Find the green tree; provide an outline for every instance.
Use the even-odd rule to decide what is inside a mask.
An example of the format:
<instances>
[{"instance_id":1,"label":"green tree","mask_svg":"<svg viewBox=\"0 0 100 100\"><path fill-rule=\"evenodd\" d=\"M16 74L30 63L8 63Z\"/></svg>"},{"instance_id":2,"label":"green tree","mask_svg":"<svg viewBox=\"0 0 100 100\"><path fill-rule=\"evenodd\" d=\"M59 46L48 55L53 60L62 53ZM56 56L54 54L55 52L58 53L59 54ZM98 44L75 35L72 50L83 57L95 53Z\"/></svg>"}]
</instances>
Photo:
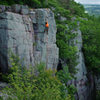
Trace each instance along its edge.
<instances>
[{"instance_id":1,"label":"green tree","mask_svg":"<svg viewBox=\"0 0 100 100\"><path fill-rule=\"evenodd\" d=\"M89 19L87 20L83 20L81 23L81 27L83 38L83 47L85 58L86 64L88 68L88 70L93 72L95 73L99 73L100 71L100 54L99 56L100 52L100 45L99 47L100 41L100 33L99 35L100 31L100 27L99 29L100 25L99 19L98 19L94 17L89 17Z\"/></svg>"},{"instance_id":2,"label":"green tree","mask_svg":"<svg viewBox=\"0 0 100 100\"><path fill-rule=\"evenodd\" d=\"M8 77L8 80L10 88L8 87L2 90L1 92L5 94L7 94L7 100L71 100L71 96L74 96L72 92L69 94L68 92L66 96L66 93L67 87L61 83L60 79L56 76L55 75L54 76L55 72L49 69L50 70L46 70L45 66L46 65L42 64L32 67L28 68L28 70L25 66L23 67L22 67L19 61L19 58L14 55L12 55L11 59L10 57L12 67L10 69L10 74L9 72L7 79ZM5 100L3 99L5 95L0 99L1 100Z\"/></svg>"}]
</instances>

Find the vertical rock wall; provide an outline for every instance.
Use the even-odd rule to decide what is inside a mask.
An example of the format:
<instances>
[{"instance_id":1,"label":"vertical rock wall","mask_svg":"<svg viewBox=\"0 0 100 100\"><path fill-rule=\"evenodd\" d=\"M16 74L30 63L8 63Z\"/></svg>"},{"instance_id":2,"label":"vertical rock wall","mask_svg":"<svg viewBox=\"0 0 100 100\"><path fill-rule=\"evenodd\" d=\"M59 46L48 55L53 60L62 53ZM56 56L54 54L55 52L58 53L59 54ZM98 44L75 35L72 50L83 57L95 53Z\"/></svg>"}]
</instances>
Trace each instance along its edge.
<instances>
[{"instance_id":1,"label":"vertical rock wall","mask_svg":"<svg viewBox=\"0 0 100 100\"><path fill-rule=\"evenodd\" d=\"M35 32L34 31L35 35L34 33L35 37L35 44L36 42L35 51L35 63L40 62L40 61L45 62L45 63L47 66L47 68L51 68L51 66L53 70L53 68L56 69L58 62L58 57L59 53L57 52L59 52L57 47L56 44L56 26L54 18L54 15L50 9L36 9L38 10L34 10L34 12L30 12L35 14L33 15L37 17L35 17L36 22L33 23L34 30ZM48 33L45 29L45 22L48 21L49 25Z\"/></svg>"},{"instance_id":2,"label":"vertical rock wall","mask_svg":"<svg viewBox=\"0 0 100 100\"><path fill-rule=\"evenodd\" d=\"M26 6L15 5L11 7L0 6L0 69L2 72L6 72L8 68L9 62L9 56L10 52L12 52L16 55L18 55L22 60L23 58L23 65L26 65L28 68L30 65L34 66L39 63L42 62L44 62L45 63L47 68L56 69L58 62L59 54L59 50L56 45L56 26L54 18L54 15L50 9L28 9L28 7ZM78 33L77 37L72 41L74 41L74 45L77 46L78 50L77 54L78 56L77 60L79 64L76 66L78 69L78 73L74 76L76 76L76 80L72 80L70 83L75 85L77 89L76 100L92 100L91 96L94 88L94 82L93 77L90 73L87 77L87 72L86 68L83 54L82 49L82 37L81 32L78 27L77 30L72 32L74 35L74 33ZM46 31L45 30L45 23L47 20L49 24L49 28L48 32ZM61 20L66 20L66 18L62 17Z\"/></svg>"},{"instance_id":3,"label":"vertical rock wall","mask_svg":"<svg viewBox=\"0 0 100 100\"><path fill-rule=\"evenodd\" d=\"M94 84L94 79L92 75L92 74L87 73L87 71L86 67L83 53L82 48L83 47L82 42L82 34L79 27L79 22L78 24L78 28L77 29L72 31L72 35L73 34L77 33L77 35L73 41L74 41L74 45L77 47L78 51L77 52L78 58L77 59L78 65L76 67L78 70L75 76L76 78L76 80L72 80L72 84L74 84L75 85L77 89L76 100L92 100L94 99L90 97L93 97L94 87L95 87Z\"/></svg>"},{"instance_id":4,"label":"vertical rock wall","mask_svg":"<svg viewBox=\"0 0 100 100\"><path fill-rule=\"evenodd\" d=\"M77 22L77 27L72 30L71 33L72 34L77 34L75 38L70 40L69 45L74 44L75 47L76 45L77 49L77 56L78 56L76 60L78 64L77 63L76 69L78 69L77 73L75 75L75 79L72 80L67 83L68 85L72 84L76 87L77 91L75 95L75 99L78 100L94 100L93 97L94 87L95 89L94 79L91 73L88 73L86 67L83 53L82 49L83 45L82 40L82 34L79 26L80 24L81 23ZM60 20L63 21L67 20L67 19L61 16L60 15ZM73 23L76 19L74 16L72 19L72 21ZM65 26L69 27L68 25ZM65 63L64 63L65 65L67 64Z\"/></svg>"},{"instance_id":5,"label":"vertical rock wall","mask_svg":"<svg viewBox=\"0 0 100 100\"><path fill-rule=\"evenodd\" d=\"M71 80L68 81L67 85L71 85L72 84L76 87L77 91L75 95L75 100L94 100L94 98L93 98L95 94L94 93L95 86L94 82L95 82L94 78L91 73L88 73L86 67L83 53L82 48L83 47L82 43L83 45L82 40L82 35L79 25L80 27L80 23L78 21L77 23L77 27L75 26L73 30L70 32L73 34L77 34L77 35L73 40L72 38L69 42L69 45L75 44L73 45L77 47L77 55L78 57L76 59L77 63L78 63L76 67L76 69L78 69L77 73L75 75L75 79ZM64 17L59 15L59 20L64 21L65 21L68 19ZM61 62L62 65L65 66L67 65L66 60L65 62ZM73 23L76 19L76 17L73 17L72 20ZM68 24L67 26L66 24L67 28L68 30L69 28ZM66 33L67 35L67 30Z\"/></svg>"},{"instance_id":6,"label":"vertical rock wall","mask_svg":"<svg viewBox=\"0 0 100 100\"><path fill-rule=\"evenodd\" d=\"M53 12L49 9L31 9L31 10L26 6L15 5L11 7L0 6L0 28L0 70L2 70L2 72L6 72L8 68L9 62L9 56L10 52L12 52L16 55L18 55L22 60L23 58L23 65L26 65L28 68L30 65L34 66L38 63L43 62L45 63L47 68L56 69L58 61L58 54L59 50L56 45L56 25ZM45 23L47 20L49 24L49 27L48 34L45 30Z\"/></svg>"}]
</instances>

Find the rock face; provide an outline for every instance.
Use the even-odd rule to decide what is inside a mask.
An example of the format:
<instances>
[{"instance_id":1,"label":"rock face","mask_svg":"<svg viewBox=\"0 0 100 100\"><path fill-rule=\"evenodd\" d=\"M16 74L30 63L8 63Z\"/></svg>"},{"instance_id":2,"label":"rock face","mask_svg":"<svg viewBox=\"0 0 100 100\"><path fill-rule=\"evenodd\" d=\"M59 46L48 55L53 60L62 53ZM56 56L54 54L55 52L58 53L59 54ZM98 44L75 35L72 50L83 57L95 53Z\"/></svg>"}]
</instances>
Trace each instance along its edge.
<instances>
[{"instance_id":1,"label":"rock face","mask_svg":"<svg viewBox=\"0 0 100 100\"><path fill-rule=\"evenodd\" d=\"M82 35L79 25L80 27L80 22L77 22L77 28L74 29L70 32L73 34L77 34L77 36L73 39L70 40L69 44L70 46L73 42L75 47L76 45L77 49L77 54L78 58L76 60L78 64L76 67L77 70L78 68L78 70L75 76L77 78L70 81L69 80L67 84L69 85L72 84L76 87L77 91L77 93L75 95L75 100L95 100L94 97L94 90L95 86L94 82L95 82L94 78L91 73L88 73L86 67L83 53L82 48L83 47L82 43L83 45L82 40ZM68 19L63 18L65 17L60 16L59 20L64 21ZM73 17L72 20L73 23L76 19L76 17ZM64 62L63 66L65 65L66 67L67 63L65 62ZM69 26L67 25L66 26L69 30Z\"/></svg>"},{"instance_id":2,"label":"rock face","mask_svg":"<svg viewBox=\"0 0 100 100\"><path fill-rule=\"evenodd\" d=\"M37 62L41 61L38 59L40 59L44 62L46 63L47 67L47 68L51 68L51 65L54 70L57 66L58 62L58 58L59 52L58 54L58 49L55 43L56 43L56 26L54 18L54 14L48 9L47 10L39 9L40 10L35 10L36 16L37 16L36 19L37 23L33 23L35 24L32 26L36 26L34 27L35 33L35 37L36 45L35 52L36 50L35 55L36 53L35 57L35 61ZM49 25L49 28L48 33L45 29L45 22L48 21ZM35 22L34 19L33 21Z\"/></svg>"},{"instance_id":3,"label":"rock face","mask_svg":"<svg viewBox=\"0 0 100 100\"><path fill-rule=\"evenodd\" d=\"M10 52L12 52L17 55L22 59L24 59L23 61L23 65L26 65L28 68L30 65L34 66L38 63L43 62L45 63L47 68L56 69L58 62L58 58L59 50L56 45L56 25L53 12L49 9L38 9L32 10L34 9L29 10L27 6L13 5L15 6L9 7L0 6L1 7L0 20L0 69L2 72L6 72L8 68L9 62ZM45 23L47 20L49 24L49 28L48 32L46 31L45 30ZM4 8L6 9L3 9Z\"/></svg>"},{"instance_id":4,"label":"rock face","mask_svg":"<svg viewBox=\"0 0 100 100\"><path fill-rule=\"evenodd\" d=\"M78 65L76 67L78 70L76 76L75 74L76 80L72 80L72 84L74 84L75 85L77 89L76 100L94 100L94 99L90 97L93 97L94 87L95 87L94 84L94 79L92 75L92 74L87 73L87 69L86 68L83 54L82 49L82 34L79 28L79 22L78 24L78 28L77 29L72 31L72 35L73 34L77 33L77 35L75 39L72 41L74 41L74 45L77 46L78 52L77 51L78 58L77 59Z\"/></svg>"},{"instance_id":5,"label":"rock face","mask_svg":"<svg viewBox=\"0 0 100 100\"><path fill-rule=\"evenodd\" d=\"M5 72L3 73L7 72L9 63L10 53L11 52L12 52L20 57L20 59L23 59L23 63L22 65L29 67L30 65L35 66L35 65L41 63L39 62L43 62L46 64L46 68L49 69L49 68L53 69L57 69L58 62L59 56L59 50L56 45L56 25L53 12L49 9L28 9L28 7L26 6L14 5L11 7L8 6L6 7L2 5L0 7L0 71ZM87 71L86 68L83 54L82 49L82 36L80 30L78 26L77 30L73 30L71 34L78 33L77 37L72 41L74 41L74 45L77 46L78 50L77 54L78 56L77 60L78 64L76 67L78 69L78 73L74 76L76 76L76 80L72 80L70 83L75 85L77 89L77 92L75 96L76 98L76 100L92 100L92 94L94 87L94 79L92 75L90 74L87 75ZM45 22L48 21L49 25L48 33L45 27ZM63 21L68 19L62 17L59 19Z\"/></svg>"}]
</instances>

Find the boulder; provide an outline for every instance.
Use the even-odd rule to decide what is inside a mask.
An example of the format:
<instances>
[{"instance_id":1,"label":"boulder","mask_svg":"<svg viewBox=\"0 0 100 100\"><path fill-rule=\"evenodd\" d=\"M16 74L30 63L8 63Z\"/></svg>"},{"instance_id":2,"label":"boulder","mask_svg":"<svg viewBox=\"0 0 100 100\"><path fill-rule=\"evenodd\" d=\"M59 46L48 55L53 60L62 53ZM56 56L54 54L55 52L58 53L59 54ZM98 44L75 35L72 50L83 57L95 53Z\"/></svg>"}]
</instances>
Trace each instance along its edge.
<instances>
[{"instance_id":1,"label":"boulder","mask_svg":"<svg viewBox=\"0 0 100 100\"><path fill-rule=\"evenodd\" d=\"M6 6L6 11L11 12L12 12L12 10L11 6Z\"/></svg>"},{"instance_id":2,"label":"boulder","mask_svg":"<svg viewBox=\"0 0 100 100\"><path fill-rule=\"evenodd\" d=\"M8 84L3 82L0 82L0 90L6 87L8 87Z\"/></svg>"},{"instance_id":3,"label":"boulder","mask_svg":"<svg viewBox=\"0 0 100 100\"><path fill-rule=\"evenodd\" d=\"M29 14L33 24L36 24L36 13L33 11L31 11L30 14Z\"/></svg>"},{"instance_id":4,"label":"boulder","mask_svg":"<svg viewBox=\"0 0 100 100\"><path fill-rule=\"evenodd\" d=\"M4 12L5 10L5 6L4 5L0 5L0 12Z\"/></svg>"},{"instance_id":5,"label":"boulder","mask_svg":"<svg viewBox=\"0 0 100 100\"><path fill-rule=\"evenodd\" d=\"M21 5L16 4L12 6L12 8L13 12L18 13L22 12L21 11Z\"/></svg>"},{"instance_id":6,"label":"boulder","mask_svg":"<svg viewBox=\"0 0 100 100\"><path fill-rule=\"evenodd\" d=\"M26 15L28 15L29 14L29 10L27 5L22 5L21 8L21 14Z\"/></svg>"}]
</instances>

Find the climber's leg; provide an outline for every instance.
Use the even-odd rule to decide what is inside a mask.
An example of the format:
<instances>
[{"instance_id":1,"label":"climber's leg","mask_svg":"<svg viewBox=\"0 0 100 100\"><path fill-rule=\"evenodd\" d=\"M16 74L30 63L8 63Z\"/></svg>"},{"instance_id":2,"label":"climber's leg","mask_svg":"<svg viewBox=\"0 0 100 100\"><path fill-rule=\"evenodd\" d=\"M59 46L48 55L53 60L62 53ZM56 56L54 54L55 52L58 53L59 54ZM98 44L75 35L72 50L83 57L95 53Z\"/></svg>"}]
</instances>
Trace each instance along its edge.
<instances>
[{"instance_id":1,"label":"climber's leg","mask_svg":"<svg viewBox=\"0 0 100 100\"><path fill-rule=\"evenodd\" d=\"M48 34L48 28L46 27L44 31L44 33Z\"/></svg>"},{"instance_id":2,"label":"climber's leg","mask_svg":"<svg viewBox=\"0 0 100 100\"><path fill-rule=\"evenodd\" d=\"M48 33L48 27L47 29L47 35Z\"/></svg>"},{"instance_id":3,"label":"climber's leg","mask_svg":"<svg viewBox=\"0 0 100 100\"><path fill-rule=\"evenodd\" d=\"M46 32L48 35L48 28L46 26Z\"/></svg>"}]
</instances>

